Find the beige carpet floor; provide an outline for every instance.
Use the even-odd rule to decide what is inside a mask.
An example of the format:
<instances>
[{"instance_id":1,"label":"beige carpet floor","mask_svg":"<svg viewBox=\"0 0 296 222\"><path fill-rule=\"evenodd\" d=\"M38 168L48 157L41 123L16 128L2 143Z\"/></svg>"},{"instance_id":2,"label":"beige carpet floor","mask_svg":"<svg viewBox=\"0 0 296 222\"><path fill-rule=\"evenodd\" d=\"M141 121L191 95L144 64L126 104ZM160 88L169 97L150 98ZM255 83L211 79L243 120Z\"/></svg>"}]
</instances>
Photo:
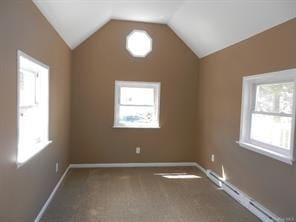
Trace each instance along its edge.
<instances>
[{"instance_id":1,"label":"beige carpet floor","mask_svg":"<svg viewBox=\"0 0 296 222\"><path fill-rule=\"evenodd\" d=\"M170 168L117 168L95 169L71 169L67 175L64 181L44 215L41 222L251 222L259 220L212 183L198 169L191 167L172 167Z\"/></svg>"}]
</instances>

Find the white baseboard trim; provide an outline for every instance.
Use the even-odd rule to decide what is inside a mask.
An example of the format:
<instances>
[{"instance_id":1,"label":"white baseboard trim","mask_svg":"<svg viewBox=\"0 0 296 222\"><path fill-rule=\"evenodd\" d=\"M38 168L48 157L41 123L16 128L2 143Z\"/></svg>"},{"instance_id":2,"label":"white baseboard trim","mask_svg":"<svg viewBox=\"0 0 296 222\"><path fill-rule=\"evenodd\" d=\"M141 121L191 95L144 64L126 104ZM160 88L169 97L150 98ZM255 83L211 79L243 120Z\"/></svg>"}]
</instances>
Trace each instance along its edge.
<instances>
[{"instance_id":1,"label":"white baseboard trim","mask_svg":"<svg viewBox=\"0 0 296 222\"><path fill-rule=\"evenodd\" d=\"M200 165L197 163L194 164L195 166L196 167L205 174L207 174L206 170Z\"/></svg>"},{"instance_id":2,"label":"white baseboard trim","mask_svg":"<svg viewBox=\"0 0 296 222\"><path fill-rule=\"evenodd\" d=\"M53 198L61 184L69 170L71 168L70 165L66 168L66 169L56 185L51 193L49 197L41 209L34 221L35 222L39 222L43 215Z\"/></svg>"},{"instance_id":3,"label":"white baseboard trim","mask_svg":"<svg viewBox=\"0 0 296 222\"><path fill-rule=\"evenodd\" d=\"M284 221L268 209L241 191L236 187L232 185L229 181L225 180L213 171L204 169L203 167L196 163L196 167L200 170L214 183L221 188L229 195L239 203L264 222L271 222Z\"/></svg>"},{"instance_id":4,"label":"white baseboard trim","mask_svg":"<svg viewBox=\"0 0 296 222\"><path fill-rule=\"evenodd\" d=\"M100 163L82 164L70 164L70 168L121 168L128 167L126 168L133 167L169 167L188 166L196 166L196 163L194 162L157 162L153 163Z\"/></svg>"}]
</instances>

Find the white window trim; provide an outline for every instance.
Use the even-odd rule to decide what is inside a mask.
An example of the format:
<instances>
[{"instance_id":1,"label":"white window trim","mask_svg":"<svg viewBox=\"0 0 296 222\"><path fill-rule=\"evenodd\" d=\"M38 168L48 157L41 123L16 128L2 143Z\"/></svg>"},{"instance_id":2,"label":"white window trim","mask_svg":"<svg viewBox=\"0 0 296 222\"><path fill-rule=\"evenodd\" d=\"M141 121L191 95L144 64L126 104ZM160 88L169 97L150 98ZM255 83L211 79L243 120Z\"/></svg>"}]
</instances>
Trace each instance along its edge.
<instances>
[{"instance_id":1,"label":"white window trim","mask_svg":"<svg viewBox=\"0 0 296 222\"><path fill-rule=\"evenodd\" d=\"M113 128L146 128L155 129L160 128L159 122L160 110L160 82L153 82L133 81L120 81L116 80L115 83L114 112L114 123ZM141 125L137 126L128 126L122 125L116 120L119 120L119 110L120 104L119 106L120 92L120 88L125 86L128 87L140 87L144 88L145 87L149 88L153 88L156 90L155 97L155 109L157 121L157 125L145 126Z\"/></svg>"},{"instance_id":2,"label":"white window trim","mask_svg":"<svg viewBox=\"0 0 296 222\"><path fill-rule=\"evenodd\" d=\"M295 114L296 104L296 69L285 70L256 75L248 76L243 77L242 97L241 112L240 137L238 144L242 147L256 152L286 163L292 164L295 159L295 151L294 153L295 143L294 139L295 135L295 124L296 118ZM256 142L250 139L250 127L251 117L250 117L253 100L254 90L255 89L254 85L259 84L279 83L288 82L294 82L293 106L292 113L291 140L291 149L286 152L284 150L280 151L280 149L274 146L267 144Z\"/></svg>"},{"instance_id":3,"label":"white window trim","mask_svg":"<svg viewBox=\"0 0 296 222\"><path fill-rule=\"evenodd\" d=\"M19 162L18 159L19 146L18 148L19 141L19 133L20 113L20 100L19 102L20 96L20 89L19 84L21 75L20 68L20 58L21 56L43 67L48 70L48 85L49 83L48 92L48 115L50 112L49 113L50 105L49 107L50 101L50 67L47 65L39 61L25 53L20 50L17 50L17 101L17 145L16 162L17 168L21 167L36 156L36 155L47 147L52 143L52 140L50 140L49 129L49 114L48 117L48 132L47 130L48 136L47 135L48 140L47 141L43 141L39 144L36 147L35 151L27 160L23 162Z\"/></svg>"}]
</instances>

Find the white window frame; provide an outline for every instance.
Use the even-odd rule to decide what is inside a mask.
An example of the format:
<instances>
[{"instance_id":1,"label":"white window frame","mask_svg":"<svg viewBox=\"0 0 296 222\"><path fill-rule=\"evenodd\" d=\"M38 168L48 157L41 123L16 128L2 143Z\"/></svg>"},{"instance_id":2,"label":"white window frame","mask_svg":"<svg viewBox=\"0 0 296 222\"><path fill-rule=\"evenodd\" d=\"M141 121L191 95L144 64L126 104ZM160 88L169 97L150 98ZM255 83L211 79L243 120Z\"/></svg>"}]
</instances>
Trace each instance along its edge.
<instances>
[{"instance_id":1,"label":"white window frame","mask_svg":"<svg viewBox=\"0 0 296 222\"><path fill-rule=\"evenodd\" d=\"M241 114L240 137L238 142L241 147L248 149L267 156L275 159L289 164L293 164L294 159L295 155L294 149L295 125L296 85L296 69L290 69L286 70L255 75L247 76L243 77L242 97ZM291 115L287 114L273 114L275 115L292 117L291 133L290 150L285 150L281 148L268 144L253 140L250 138L251 128L250 130L251 121L251 117L252 113L260 113L253 110L255 106L256 86L259 84L285 83L283 82L294 82L293 102L292 113Z\"/></svg>"},{"instance_id":2,"label":"white window frame","mask_svg":"<svg viewBox=\"0 0 296 222\"><path fill-rule=\"evenodd\" d=\"M159 122L160 106L160 82L153 82L133 81L120 81L116 80L115 83L115 90L114 111L114 123L113 127L116 128L160 128ZM120 96L120 88L122 87L126 87L145 88L153 88L155 93L154 94L154 102L155 102L154 106L156 118L156 123L157 124L148 126L142 125L132 126L128 126L120 124L119 119Z\"/></svg>"},{"instance_id":3,"label":"white window frame","mask_svg":"<svg viewBox=\"0 0 296 222\"><path fill-rule=\"evenodd\" d=\"M50 94L49 90L50 82L50 67L47 65L37 60L25 53L20 50L17 50L17 156L16 160L17 168L21 167L22 166L34 157L40 152L47 147L49 147L47 146L53 142L49 139L50 135L49 134L49 112ZM25 58L38 65L48 70L48 102L47 108L48 107L46 123L47 125L47 139L46 141L42 141L37 145L36 146L33 153L24 161L19 161L19 155L20 143L19 145L20 137L20 118L21 114L20 97L20 84L19 86L21 76L21 72L20 59L21 57ZM33 73L37 74L35 70L29 70Z\"/></svg>"},{"instance_id":4,"label":"white window frame","mask_svg":"<svg viewBox=\"0 0 296 222\"><path fill-rule=\"evenodd\" d=\"M126 40L126 48L129 53L134 57L139 58L144 58L149 54L150 54L152 50L152 46L153 42L151 36L144 30L134 29L136 30L134 30L127 35ZM129 43L130 39L135 33L144 33L142 34L146 35L148 42L149 46L149 50L142 54L138 54L133 51L133 49L129 47Z\"/></svg>"}]
</instances>

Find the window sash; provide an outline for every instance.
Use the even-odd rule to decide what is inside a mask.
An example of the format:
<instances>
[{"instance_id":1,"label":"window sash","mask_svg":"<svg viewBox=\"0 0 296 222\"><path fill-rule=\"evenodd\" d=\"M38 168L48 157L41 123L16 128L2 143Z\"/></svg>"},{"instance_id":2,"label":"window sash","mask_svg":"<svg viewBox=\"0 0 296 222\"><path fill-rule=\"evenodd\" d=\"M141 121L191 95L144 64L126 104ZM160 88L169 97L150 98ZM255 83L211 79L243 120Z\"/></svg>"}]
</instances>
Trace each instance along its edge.
<instances>
[{"instance_id":1,"label":"window sash","mask_svg":"<svg viewBox=\"0 0 296 222\"><path fill-rule=\"evenodd\" d=\"M18 83L23 85L24 86L19 86L20 88L23 87L25 88L25 84L26 84L24 79L26 75L30 75L29 74L34 76L34 103L33 103L29 105L24 105L20 104L19 107L22 109L33 108L37 106L38 106L40 97L39 92L40 94L39 86L40 88L40 82L39 73L28 69L20 68L19 74L20 76L20 83Z\"/></svg>"},{"instance_id":2,"label":"window sash","mask_svg":"<svg viewBox=\"0 0 296 222\"><path fill-rule=\"evenodd\" d=\"M150 107L145 106L119 106L119 115L118 124L124 126L140 126L144 127L155 126L158 124L157 112L155 107L153 106L148 106ZM133 122L127 122L123 120L121 120L121 117L130 117L129 115L127 116L121 114L124 114L120 112L124 107L132 107L133 109L140 108L144 108L145 111L142 113L136 113L141 115L139 116L135 114L131 116L144 117L140 114L145 114L145 112L148 111L150 110L153 118L150 122L141 122L140 120Z\"/></svg>"},{"instance_id":3,"label":"window sash","mask_svg":"<svg viewBox=\"0 0 296 222\"><path fill-rule=\"evenodd\" d=\"M39 127L41 126L36 127L36 125L32 126L31 124L30 126L30 130L32 130L36 133L30 138L32 139L30 144L33 145L37 145L44 141L45 140L45 136L43 131ZM31 114L29 113L34 111L40 114L40 112L41 112L39 107L33 107L35 108L26 109L24 112L20 113L20 117L19 118L20 124L28 124L25 122L32 119L26 116ZM26 131L24 130L27 128L20 128L19 132L21 137L23 134L23 136L26 135ZM39 115L38 117L40 117ZM22 137L21 138L22 140Z\"/></svg>"},{"instance_id":4,"label":"window sash","mask_svg":"<svg viewBox=\"0 0 296 222\"><path fill-rule=\"evenodd\" d=\"M261 142L263 141L259 141L255 139L252 139L251 136L251 128L250 126L247 140L248 143L253 144L257 146L261 147L265 149L270 150L274 152L282 154L287 155L290 153L293 146L293 144L290 145L292 146L288 149L287 149L272 145L272 144ZM250 125L252 124L252 118L250 121ZM292 129L291 130L292 132Z\"/></svg>"},{"instance_id":5,"label":"window sash","mask_svg":"<svg viewBox=\"0 0 296 222\"><path fill-rule=\"evenodd\" d=\"M250 109L251 107L251 112L256 112L260 113L260 112L268 114L269 112L271 116L272 115L279 115L277 114L283 115L281 116L288 115L293 116L293 110L291 114L282 112L279 113L271 112L256 111L256 107L257 91L257 87L260 85L266 85L277 84L294 83L293 98L292 111L295 107L294 108L295 104L295 93L296 83L294 79L286 79L288 80L276 81L268 81L268 80L263 82L253 83L252 84L252 92L251 101L250 105L251 103Z\"/></svg>"},{"instance_id":6,"label":"window sash","mask_svg":"<svg viewBox=\"0 0 296 222\"><path fill-rule=\"evenodd\" d=\"M271 144L262 142L251 138L251 130L252 118L252 114L259 114L271 116L287 117L291 117L293 122L296 120L292 117L295 115L291 114L281 113L267 112L259 111L255 111L256 97L256 93L257 85L264 85L261 83L259 84L252 84L252 88L253 88L251 96L251 103L247 125L248 128L246 140L249 143L277 153L288 155L290 154L291 150L293 150L293 146L292 141L293 143L292 134L291 137L290 146L292 146L288 149L282 148ZM292 82L290 81L286 81L284 82L279 82L267 83L265 84L281 83ZM291 129L291 135L293 132L293 126L294 124L292 123ZM293 99L293 111L295 108L295 103ZM295 97L295 90L293 93L293 97Z\"/></svg>"},{"instance_id":7,"label":"window sash","mask_svg":"<svg viewBox=\"0 0 296 222\"><path fill-rule=\"evenodd\" d=\"M144 106L142 107L146 106L149 107L156 106L157 98L157 90L155 86L151 86L143 85L143 87L138 85L139 86L134 85L128 86L130 85L121 85L123 86L119 86L118 104L118 105L123 106ZM141 88L145 89L143 88L153 89L154 104L152 105L136 104L125 104L121 103L121 92L122 92L121 88L138 88L143 89Z\"/></svg>"},{"instance_id":8,"label":"window sash","mask_svg":"<svg viewBox=\"0 0 296 222\"><path fill-rule=\"evenodd\" d=\"M261 147L267 150L273 151L273 152L281 154L286 155L290 154L290 150L288 150L274 146L270 144L265 143L257 140L251 139L248 142L251 144L255 145L259 147Z\"/></svg>"},{"instance_id":9,"label":"window sash","mask_svg":"<svg viewBox=\"0 0 296 222\"><path fill-rule=\"evenodd\" d=\"M137 105L123 104L117 104L120 106L133 107L155 107L155 105Z\"/></svg>"},{"instance_id":10,"label":"window sash","mask_svg":"<svg viewBox=\"0 0 296 222\"><path fill-rule=\"evenodd\" d=\"M255 110L251 111L251 114L258 114L267 115L274 116L285 117L289 117L293 118L293 115L292 114L280 113L267 112L259 111L253 111Z\"/></svg>"}]
</instances>

